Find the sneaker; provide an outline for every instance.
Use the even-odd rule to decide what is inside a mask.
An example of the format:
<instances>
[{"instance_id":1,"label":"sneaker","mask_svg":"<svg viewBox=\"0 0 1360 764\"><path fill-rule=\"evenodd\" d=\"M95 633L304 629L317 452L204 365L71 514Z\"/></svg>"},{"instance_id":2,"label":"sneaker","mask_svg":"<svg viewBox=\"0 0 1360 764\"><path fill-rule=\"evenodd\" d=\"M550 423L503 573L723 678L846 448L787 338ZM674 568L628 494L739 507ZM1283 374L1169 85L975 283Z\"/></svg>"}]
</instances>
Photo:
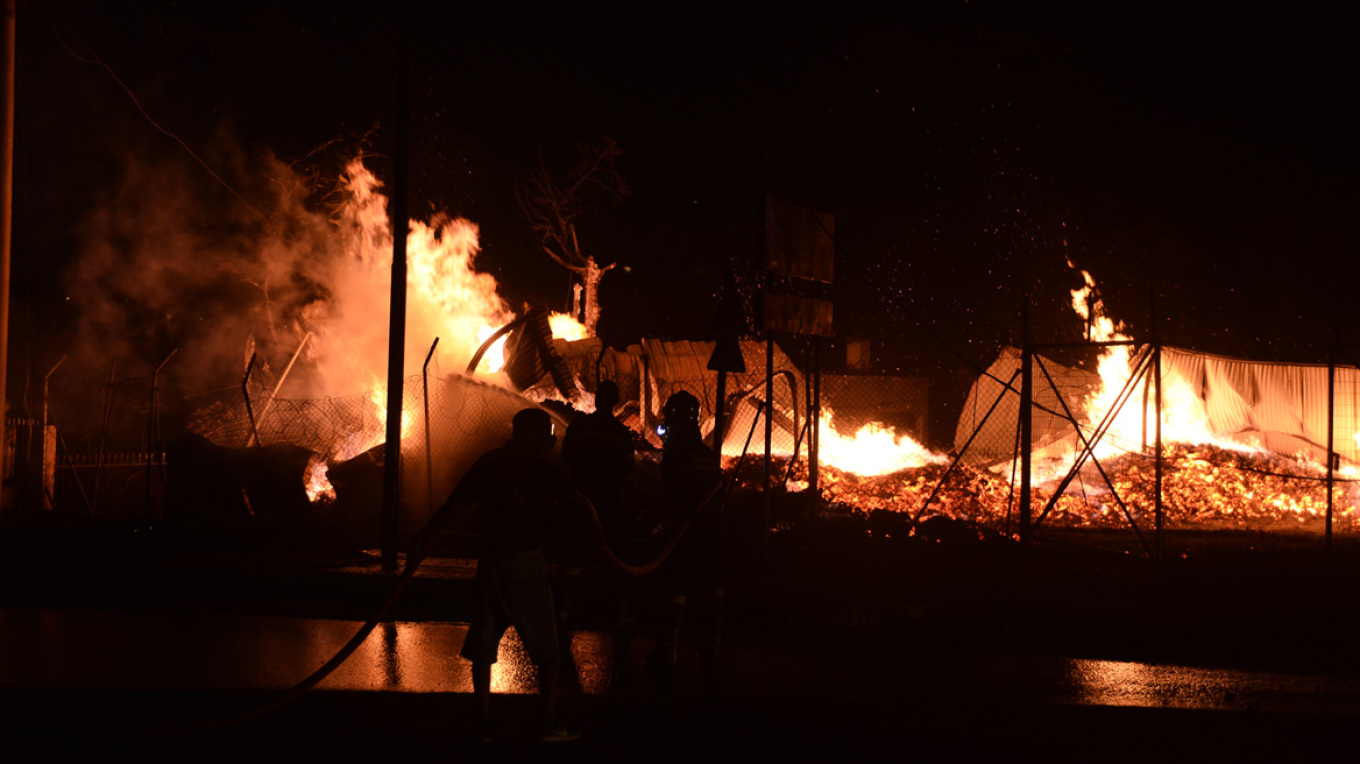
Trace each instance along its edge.
<instances>
[{"instance_id":1,"label":"sneaker","mask_svg":"<svg viewBox=\"0 0 1360 764\"><path fill-rule=\"evenodd\" d=\"M569 742L577 740L583 735L580 731L560 724L553 724L545 728L540 737L541 742L550 743Z\"/></svg>"}]
</instances>

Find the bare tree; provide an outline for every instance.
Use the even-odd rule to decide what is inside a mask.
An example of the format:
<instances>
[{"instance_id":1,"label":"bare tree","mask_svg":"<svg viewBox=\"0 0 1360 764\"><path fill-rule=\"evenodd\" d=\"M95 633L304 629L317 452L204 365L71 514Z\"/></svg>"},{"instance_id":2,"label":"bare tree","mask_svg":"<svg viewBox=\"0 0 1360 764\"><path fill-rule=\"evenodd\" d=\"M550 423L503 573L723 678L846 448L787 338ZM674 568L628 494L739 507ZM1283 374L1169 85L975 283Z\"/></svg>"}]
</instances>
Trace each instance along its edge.
<instances>
[{"instance_id":1,"label":"bare tree","mask_svg":"<svg viewBox=\"0 0 1360 764\"><path fill-rule=\"evenodd\" d=\"M605 273L615 267L616 263L600 264L594 256L583 251L579 243L575 220L604 201L613 206L621 204L630 193L626 183L617 170L616 161L622 152L614 140L607 137L594 144L576 143L578 162L566 176L553 177L541 155L538 167L530 173L526 182L517 186L515 194L523 215L541 239L544 250L554 261L574 274L579 283L574 288L584 292L584 311L580 317L589 336L595 336L600 311L598 301L599 285ZM573 309L579 309L579 299Z\"/></svg>"}]
</instances>

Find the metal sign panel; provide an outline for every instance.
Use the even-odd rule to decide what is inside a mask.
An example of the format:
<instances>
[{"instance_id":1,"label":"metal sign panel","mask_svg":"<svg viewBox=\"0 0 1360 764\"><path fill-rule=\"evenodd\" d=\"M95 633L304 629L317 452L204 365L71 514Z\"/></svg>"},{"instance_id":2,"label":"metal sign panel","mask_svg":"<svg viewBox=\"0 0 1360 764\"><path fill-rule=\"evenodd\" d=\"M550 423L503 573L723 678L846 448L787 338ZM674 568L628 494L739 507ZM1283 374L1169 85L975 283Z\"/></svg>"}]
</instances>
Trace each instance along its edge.
<instances>
[{"instance_id":1,"label":"metal sign panel","mask_svg":"<svg viewBox=\"0 0 1360 764\"><path fill-rule=\"evenodd\" d=\"M831 283L834 276L834 216L828 213L820 213L808 207L766 197L765 268L776 274Z\"/></svg>"},{"instance_id":2,"label":"metal sign panel","mask_svg":"<svg viewBox=\"0 0 1360 764\"><path fill-rule=\"evenodd\" d=\"M834 336L832 321L832 302L828 300L789 295L767 293L764 297L764 330L797 334L826 336Z\"/></svg>"}]
</instances>

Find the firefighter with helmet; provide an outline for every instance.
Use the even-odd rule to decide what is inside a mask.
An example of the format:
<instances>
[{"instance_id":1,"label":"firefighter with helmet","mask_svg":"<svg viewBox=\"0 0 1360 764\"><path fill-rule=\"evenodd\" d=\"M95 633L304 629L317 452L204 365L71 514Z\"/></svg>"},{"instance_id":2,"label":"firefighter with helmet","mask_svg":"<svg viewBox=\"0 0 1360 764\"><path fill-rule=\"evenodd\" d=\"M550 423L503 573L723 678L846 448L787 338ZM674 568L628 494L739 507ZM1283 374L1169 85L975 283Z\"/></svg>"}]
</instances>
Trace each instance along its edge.
<instances>
[{"instance_id":1,"label":"firefighter with helmet","mask_svg":"<svg viewBox=\"0 0 1360 764\"><path fill-rule=\"evenodd\" d=\"M662 567L666 600L656 651L650 659L663 694L669 698L673 690L681 627L688 606L694 616L705 691L711 697L716 691L724 594L726 539L725 519L714 496L722 478L719 455L703 442L699 426L700 405L697 397L683 390L670 395L663 408L663 448L661 465L667 511L674 526L688 521L688 530Z\"/></svg>"}]
</instances>

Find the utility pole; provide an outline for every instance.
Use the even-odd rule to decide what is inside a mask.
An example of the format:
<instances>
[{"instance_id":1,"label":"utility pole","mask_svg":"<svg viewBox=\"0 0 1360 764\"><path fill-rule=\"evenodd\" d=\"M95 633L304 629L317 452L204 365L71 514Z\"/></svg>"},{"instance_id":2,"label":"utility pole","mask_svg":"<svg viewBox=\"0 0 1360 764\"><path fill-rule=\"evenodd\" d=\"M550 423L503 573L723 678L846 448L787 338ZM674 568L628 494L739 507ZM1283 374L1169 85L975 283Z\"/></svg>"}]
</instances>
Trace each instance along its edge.
<instances>
[{"instance_id":1,"label":"utility pole","mask_svg":"<svg viewBox=\"0 0 1360 764\"><path fill-rule=\"evenodd\" d=\"M3 70L0 74L3 88L3 106L0 110L0 480L5 473L7 456L5 445L7 441L6 424L7 408L6 404L10 281L11 246L12 237L14 120L15 98L16 0L5 0Z\"/></svg>"},{"instance_id":2,"label":"utility pole","mask_svg":"<svg viewBox=\"0 0 1360 764\"><path fill-rule=\"evenodd\" d=\"M399 533L401 454L407 278L408 197L409 109L409 85L411 18L410 3L404 0L398 3L396 31L397 63L397 100L395 125L394 178L390 216L394 242L391 274L386 437L384 455L383 501L381 531L381 558L384 572L396 571Z\"/></svg>"}]
</instances>

